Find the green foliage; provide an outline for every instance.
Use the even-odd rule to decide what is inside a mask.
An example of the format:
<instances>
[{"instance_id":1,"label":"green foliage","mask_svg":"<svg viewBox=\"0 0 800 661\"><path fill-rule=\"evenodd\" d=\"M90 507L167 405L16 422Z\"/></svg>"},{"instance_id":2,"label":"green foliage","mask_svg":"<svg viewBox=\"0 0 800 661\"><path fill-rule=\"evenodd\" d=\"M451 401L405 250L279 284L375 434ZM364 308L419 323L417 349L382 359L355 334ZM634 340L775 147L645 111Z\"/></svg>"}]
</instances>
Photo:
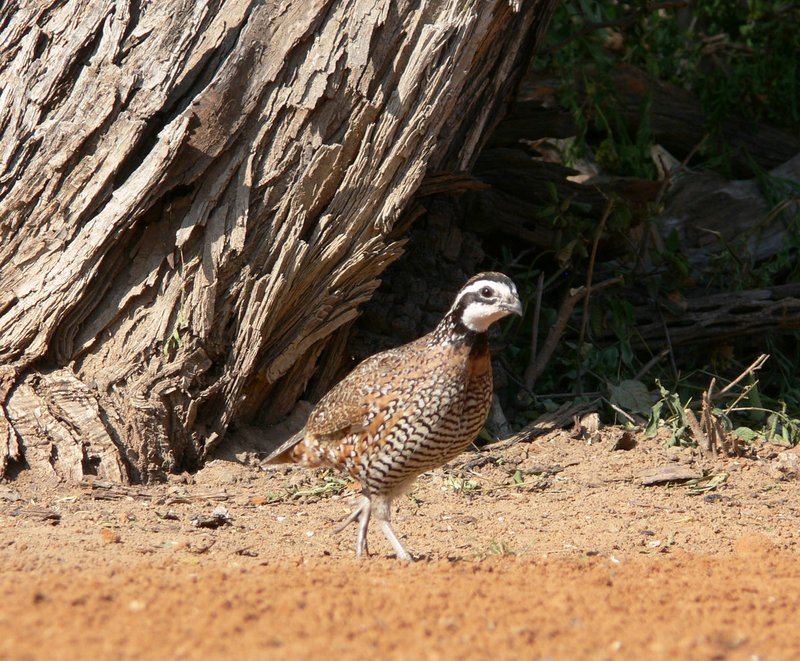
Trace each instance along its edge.
<instances>
[{"instance_id":1,"label":"green foliage","mask_svg":"<svg viewBox=\"0 0 800 661\"><path fill-rule=\"evenodd\" d=\"M304 480L302 484L296 484L274 492L268 492L265 496L267 503L284 502L304 498L317 499L343 494L351 483L335 474L328 469L324 469L318 477L310 477Z\"/></svg>"},{"instance_id":2,"label":"green foliage","mask_svg":"<svg viewBox=\"0 0 800 661\"><path fill-rule=\"evenodd\" d=\"M766 441L774 444L790 446L800 444L800 410L796 406L793 413L789 413L785 402L771 402L772 408L765 408L759 389L759 383L751 376L750 380L745 382L739 389L734 389L725 396L720 404L712 408L711 413L719 424L722 431L735 437L744 445L760 441ZM667 445L696 445L687 418L687 410L698 408L690 398L684 398L676 391L665 388L661 382L656 380L661 397L652 405L646 430L648 436L655 436L660 428L668 430L670 437ZM734 418L739 421L740 426L734 426Z\"/></svg>"},{"instance_id":3,"label":"green foliage","mask_svg":"<svg viewBox=\"0 0 800 661\"><path fill-rule=\"evenodd\" d=\"M672 444L694 444L685 415L687 407L696 410L712 376L720 383L730 382L758 353L770 353L770 366L713 410L722 428L747 443L759 438L797 444L800 432L800 334L792 332L746 338L660 353L662 347L636 351L635 306L661 300L663 314L681 313L682 291L691 287L716 291L735 291L800 281L800 214L788 218L789 205L800 200L798 185L775 177L752 163L750 168L772 209L765 223L780 212L788 229L787 240L778 254L757 264L741 239L731 246L716 234L719 250L701 269L689 262L677 231L649 250L647 268L631 264L593 263L594 281L621 273L625 283L591 295L585 320L581 304L570 316L558 349L530 393L522 389L514 422L520 426L565 402L604 398L606 415L619 419L619 410L649 419L648 431L667 427ZM563 141L566 164L590 155L609 174L655 179L656 174L651 155L653 136L648 119L651 100L644 101L636 134L631 133L609 76L621 65L632 65L697 95L709 120L709 138L702 147L703 166L725 171L729 150L720 133L729 112L799 131L797 54L800 50L800 9L793 3L770 0L697 0L691 4L573 0L560 3L536 66L558 79L559 103L572 112L578 127L577 138ZM523 300L529 301L524 319L504 325L508 346L502 356L517 384L523 381L522 371L531 361L533 331L539 352L557 317L559 306L570 290L585 284L598 224L597 214L570 199L560 199L554 186L549 187L549 201L537 212L537 221L557 231L560 240L552 254L534 257L505 248L496 265L517 280ZM634 209L615 198L604 228L604 236L634 243L636 230L646 233L651 209ZM545 274L538 327L531 328L540 272Z\"/></svg>"},{"instance_id":4,"label":"green foliage","mask_svg":"<svg viewBox=\"0 0 800 661\"><path fill-rule=\"evenodd\" d=\"M657 432L660 424L664 424L669 430L671 435L668 445L680 445L689 443L686 433L688 428L686 413L689 401L683 402L677 392L671 392L661 384L657 379L656 383L661 397L652 407L646 430L647 436L654 436Z\"/></svg>"},{"instance_id":5,"label":"green foliage","mask_svg":"<svg viewBox=\"0 0 800 661\"><path fill-rule=\"evenodd\" d=\"M728 473L708 473L699 478L687 481L683 486L686 487L691 495L702 495L715 490L725 483L728 477Z\"/></svg>"},{"instance_id":6,"label":"green foliage","mask_svg":"<svg viewBox=\"0 0 800 661\"><path fill-rule=\"evenodd\" d=\"M609 388L611 402L625 411L647 416L651 412L652 408L651 404L652 400L648 388L643 382L632 379L626 379L617 384L611 384Z\"/></svg>"},{"instance_id":7,"label":"green foliage","mask_svg":"<svg viewBox=\"0 0 800 661\"><path fill-rule=\"evenodd\" d=\"M512 556L517 555L510 543L503 539L499 539L495 540L492 540L486 550L482 555L482 557L493 556Z\"/></svg>"},{"instance_id":8,"label":"green foliage","mask_svg":"<svg viewBox=\"0 0 800 661\"><path fill-rule=\"evenodd\" d=\"M470 495L480 490L481 486L479 482L475 480L461 477L451 474L447 474L445 478L446 487L455 492L464 495Z\"/></svg>"},{"instance_id":9,"label":"green foliage","mask_svg":"<svg viewBox=\"0 0 800 661\"><path fill-rule=\"evenodd\" d=\"M179 309L177 318L172 332L169 337L165 340L164 345L162 350L165 357L168 357L171 352L176 350L183 344L182 335L189 327L189 323L183 315L183 311Z\"/></svg>"},{"instance_id":10,"label":"green foliage","mask_svg":"<svg viewBox=\"0 0 800 661\"><path fill-rule=\"evenodd\" d=\"M800 74L797 55L800 51L800 10L796 3L776 0L695 0L688 9L683 3L659 3L659 8L647 0L624 2L605 2L598 0L573 0L559 4L537 67L551 71L562 80L560 101L564 107L572 109L580 129L574 152L580 156L588 150L587 134L597 133L595 157L610 173L651 178L655 175L649 152L652 141L646 106L642 111L643 120L636 135L629 135L622 117L619 101L607 81L611 70L622 64L632 64L657 78L690 90L698 97L709 120L711 136L706 152L721 165L727 149L718 132L732 110L750 119L800 131Z\"/></svg>"},{"instance_id":11,"label":"green foliage","mask_svg":"<svg viewBox=\"0 0 800 661\"><path fill-rule=\"evenodd\" d=\"M698 26L695 31L701 38L694 48L698 60L712 62L685 76L685 80L698 90L701 100L714 117L724 118L730 107L747 112L753 119L791 128L800 128L800 107L798 103L798 81L800 77L797 55L800 51L800 9L795 2L768 0L749 0L745 2L731 2L727 0L703 0L697 3Z\"/></svg>"}]
</instances>

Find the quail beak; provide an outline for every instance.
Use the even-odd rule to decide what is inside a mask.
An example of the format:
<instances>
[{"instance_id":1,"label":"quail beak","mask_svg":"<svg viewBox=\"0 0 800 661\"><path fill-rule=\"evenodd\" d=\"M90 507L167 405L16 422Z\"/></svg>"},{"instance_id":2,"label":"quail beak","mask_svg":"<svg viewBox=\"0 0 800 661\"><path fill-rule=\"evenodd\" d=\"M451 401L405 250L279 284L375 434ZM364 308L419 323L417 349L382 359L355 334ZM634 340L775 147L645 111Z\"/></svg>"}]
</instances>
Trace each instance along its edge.
<instances>
[{"instance_id":1,"label":"quail beak","mask_svg":"<svg viewBox=\"0 0 800 661\"><path fill-rule=\"evenodd\" d=\"M514 300L502 303L502 307L510 313L519 316L523 316L523 310L522 305L519 299L514 299Z\"/></svg>"}]
</instances>

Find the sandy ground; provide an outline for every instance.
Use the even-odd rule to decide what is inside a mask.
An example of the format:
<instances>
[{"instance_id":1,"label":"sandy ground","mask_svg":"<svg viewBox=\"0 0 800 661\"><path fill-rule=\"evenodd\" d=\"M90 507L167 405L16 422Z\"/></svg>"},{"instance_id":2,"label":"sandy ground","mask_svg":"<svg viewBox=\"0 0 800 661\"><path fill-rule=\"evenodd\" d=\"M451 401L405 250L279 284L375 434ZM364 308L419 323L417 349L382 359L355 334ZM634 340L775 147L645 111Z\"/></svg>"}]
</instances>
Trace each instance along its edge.
<instances>
[{"instance_id":1,"label":"sandy ground","mask_svg":"<svg viewBox=\"0 0 800 661\"><path fill-rule=\"evenodd\" d=\"M215 460L199 473L161 485L121 488L102 483L43 486L27 472L0 488L0 659L187 658L309 658L324 655L399 658L639 659L644 658L740 659L793 659L800 649L800 586L797 451L765 445L737 459L701 459L690 450L665 449L661 440L638 438L634 448L616 451L619 432L591 444L561 434L504 449L465 454L455 465L422 477L414 490L396 503L395 529L418 560L412 566L397 561L377 528L369 538L373 557L357 562L353 556L355 528L334 535L334 526L349 510L350 488L328 474ZM700 478L686 484L642 484L643 475L655 468L695 473Z\"/></svg>"}]
</instances>

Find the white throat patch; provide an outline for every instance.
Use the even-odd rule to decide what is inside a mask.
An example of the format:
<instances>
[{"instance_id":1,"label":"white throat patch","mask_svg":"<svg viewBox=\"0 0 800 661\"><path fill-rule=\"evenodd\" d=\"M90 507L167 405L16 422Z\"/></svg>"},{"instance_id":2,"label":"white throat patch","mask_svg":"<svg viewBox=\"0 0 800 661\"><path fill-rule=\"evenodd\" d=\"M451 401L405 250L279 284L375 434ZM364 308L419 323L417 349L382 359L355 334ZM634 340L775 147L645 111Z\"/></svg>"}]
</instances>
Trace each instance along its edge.
<instances>
[{"instance_id":1,"label":"white throat patch","mask_svg":"<svg viewBox=\"0 0 800 661\"><path fill-rule=\"evenodd\" d=\"M496 307L498 306L480 302L472 302L466 306L462 317L462 321L469 330L482 333L486 331L492 323L508 315L509 311Z\"/></svg>"}]
</instances>

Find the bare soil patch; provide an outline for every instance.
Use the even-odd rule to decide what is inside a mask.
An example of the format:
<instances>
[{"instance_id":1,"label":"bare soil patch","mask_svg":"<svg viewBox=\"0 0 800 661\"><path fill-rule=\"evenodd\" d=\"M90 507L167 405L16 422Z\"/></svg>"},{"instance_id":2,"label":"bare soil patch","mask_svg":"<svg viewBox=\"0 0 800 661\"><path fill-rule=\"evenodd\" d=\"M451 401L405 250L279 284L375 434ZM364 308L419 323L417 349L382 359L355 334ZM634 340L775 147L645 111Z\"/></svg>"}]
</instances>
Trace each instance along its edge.
<instances>
[{"instance_id":1,"label":"bare soil patch","mask_svg":"<svg viewBox=\"0 0 800 661\"><path fill-rule=\"evenodd\" d=\"M131 487L41 485L27 472L0 488L0 658L293 658L335 654L433 658L640 658L681 658L790 659L800 647L800 629L793 623L800 604L797 452L774 446L761 446L748 457L707 461L686 449L664 449L662 440L639 438L630 450L613 450L618 433L590 445L561 434L500 450L465 454L457 465L422 477L416 490L396 503L395 529L420 560L409 567L396 561L377 528L369 536L374 557L358 563L353 557L355 528L333 535L333 525L349 512L348 488L325 474L215 460L200 472L159 486ZM644 471L667 468L699 476L688 485L642 485Z\"/></svg>"}]
</instances>

